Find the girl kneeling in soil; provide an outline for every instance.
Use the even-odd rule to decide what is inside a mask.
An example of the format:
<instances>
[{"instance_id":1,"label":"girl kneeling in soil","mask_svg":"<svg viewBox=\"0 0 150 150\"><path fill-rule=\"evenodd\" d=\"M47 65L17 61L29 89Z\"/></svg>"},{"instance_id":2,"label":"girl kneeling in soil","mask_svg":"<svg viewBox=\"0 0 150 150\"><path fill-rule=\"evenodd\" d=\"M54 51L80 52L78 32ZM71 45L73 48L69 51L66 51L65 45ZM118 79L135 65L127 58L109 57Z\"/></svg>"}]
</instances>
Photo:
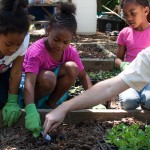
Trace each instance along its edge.
<instances>
[{"instance_id":1,"label":"girl kneeling in soil","mask_svg":"<svg viewBox=\"0 0 150 150\"><path fill-rule=\"evenodd\" d=\"M0 5L0 109L2 109L2 112L4 124L10 126L14 124L18 119L21 113L20 108L17 103L18 99L18 91L22 73L22 64L25 52L26 52L29 42L29 36L28 32L29 26L29 22L28 17L24 8L25 5L23 1L15 0L1 0Z\"/></svg>"},{"instance_id":2,"label":"girl kneeling in soil","mask_svg":"<svg viewBox=\"0 0 150 150\"><path fill-rule=\"evenodd\" d=\"M135 59L138 53L147 47L150 46L150 25L147 19L147 16L149 12L149 5L148 0L123 0L122 4L124 13L124 16L126 20L130 26L123 29L119 34L117 42L119 46L118 45L117 57L115 61L117 67L118 66L123 71L129 64L131 62ZM121 105L123 109L128 110L135 109L140 106L141 104L142 108L149 109L150 111L150 84L149 84L139 91L134 90L136 89L131 88L119 94L119 97L121 101Z\"/></svg>"},{"instance_id":3,"label":"girl kneeling in soil","mask_svg":"<svg viewBox=\"0 0 150 150\"><path fill-rule=\"evenodd\" d=\"M25 81L24 90L24 99L26 115L25 122L25 127L31 131L35 137L39 136L41 128L41 123L39 114L36 108L55 108L67 99L68 93L69 88L75 83L76 78L78 77L85 90L92 86L90 79L85 70L79 57L78 52L74 47L70 45L72 39L76 32L77 27L77 23L74 16L75 12L75 6L70 3L60 3L58 13L54 14L51 19L49 25L47 32L48 33L48 37L43 38L39 40L34 43L29 47L24 60L23 66L23 70L25 74L21 84Z\"/></svg>"}]
</instances>

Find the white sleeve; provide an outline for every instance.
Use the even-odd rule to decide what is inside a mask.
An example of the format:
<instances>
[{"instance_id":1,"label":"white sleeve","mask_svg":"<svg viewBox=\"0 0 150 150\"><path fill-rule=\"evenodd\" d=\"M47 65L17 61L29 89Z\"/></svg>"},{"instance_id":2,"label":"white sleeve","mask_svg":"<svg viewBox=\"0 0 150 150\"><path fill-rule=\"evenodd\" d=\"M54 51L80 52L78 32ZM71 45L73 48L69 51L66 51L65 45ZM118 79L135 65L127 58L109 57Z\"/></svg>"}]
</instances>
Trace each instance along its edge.
<instances>
[{"instance_id":1,"label":"white sleeve","mask_svg":"<svg viewBox=\"0 0 150 150\"><path fill-rule=\"evenodd\" d=\"M150 47L147 48L139 53L137 56L124 71L119 74L118 76L120 76L124 81L127 85L139 91L145 86L145 85L150 83Z\"/></svg>"},{"instance_id":2,"label":"white sleeve","mask_svg":"<svg viewBox=\"0 0 150 150\"><path fill-rule=\"evenodd\" d=\"M24 41L18 50L19 52L19 56L21 56L25 55L26 52L29 45L29 41L30 37L29 33L28 33L25 38Z\"/></svg>"}]
</instances>

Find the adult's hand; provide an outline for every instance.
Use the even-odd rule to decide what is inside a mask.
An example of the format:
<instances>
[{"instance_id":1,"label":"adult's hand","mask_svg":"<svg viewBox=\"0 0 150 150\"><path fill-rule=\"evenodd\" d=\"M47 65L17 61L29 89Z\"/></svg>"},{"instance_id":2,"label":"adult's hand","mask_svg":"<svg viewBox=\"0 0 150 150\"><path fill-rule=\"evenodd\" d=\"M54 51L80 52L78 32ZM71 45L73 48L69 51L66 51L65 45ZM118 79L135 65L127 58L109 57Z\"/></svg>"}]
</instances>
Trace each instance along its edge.
<instances>
[{"instance_id":1,"label":"adult's hand","mask_svg":"<svg viewBox=\"0 0 150 150\"><path fill-rule=\"evenodd\" d=\"M45 119L44 126L43 124L44 132L43 136L44 136L50 131L51 131L59 126L63 121L68 111L67 112L67 107L64 106L64 104L62 104L56 108L47 114L46 113Z\"/></svg>"}]
</instances>

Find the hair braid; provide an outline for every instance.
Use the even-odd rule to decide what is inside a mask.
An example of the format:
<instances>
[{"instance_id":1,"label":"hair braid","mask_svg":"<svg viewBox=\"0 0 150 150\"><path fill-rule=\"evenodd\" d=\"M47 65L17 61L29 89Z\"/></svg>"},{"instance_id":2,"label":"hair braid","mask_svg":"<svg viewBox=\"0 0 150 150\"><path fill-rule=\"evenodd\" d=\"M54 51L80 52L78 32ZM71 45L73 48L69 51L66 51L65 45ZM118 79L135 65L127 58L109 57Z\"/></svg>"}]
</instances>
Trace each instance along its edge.
<instances>
[{"instance_id":1,"label":"hair braid","mask_svg":"<svg viewBox=\"0 0 150 150\"><path fill-rule=\"evenodd\" d=\"M74 14L75 16L75 11L76 9L74 4L68 3L61 3L63 2L59 3L58 8L57 6L58 10L58 13L54 14L51 19L50 22L50 27L53 28L62 28L60 29L64 28L67 29L74 34L76 33L77 25L77 24Z\"/></svg>"}]
</instances>

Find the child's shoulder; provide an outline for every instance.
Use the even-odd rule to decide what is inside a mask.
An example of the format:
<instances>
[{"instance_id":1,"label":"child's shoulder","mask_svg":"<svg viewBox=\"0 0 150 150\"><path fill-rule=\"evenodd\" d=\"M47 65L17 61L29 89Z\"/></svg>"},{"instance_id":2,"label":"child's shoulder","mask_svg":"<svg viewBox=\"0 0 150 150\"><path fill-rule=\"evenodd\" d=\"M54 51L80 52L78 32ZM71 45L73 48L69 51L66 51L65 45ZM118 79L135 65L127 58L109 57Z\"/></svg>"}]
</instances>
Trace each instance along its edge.
<instances>
[{"instance_id":1,"label":"child's shoulder","mask_svg":"<svg viewBox=\"0 0 150 150\"><path fill-rule=\"evenodd\" d=\"M124 36L129 35L132 33L133 33L133 29L130 27L126 27L124 28L119 32L119 36L122 35Z\"/></svg>"},{"instance_id":2,"label":"child's shoulder","mask_svg":"<svg viewBox=\"0 0 150 150\"><path fill-rule=\"evenodd\" d=\"M33 42L31 45L44 45L44 42L42 37L41 39L39 39Z\"/></svg>"},{"instance_id":3,"label":"child's shoulder","mask_svg":"<svg viewBox=\"0 0 150 150\"><path fill-rule=\"evenodd\" d=\"M40 49L43 49L44 47L44 41L42 37L41 39L39 39L31 44L29 47L29 49L38 49L36 50Z\"/></svg>"},{"instance_id":4,"label":"child's shoulder","mask_svg":"<svg viewBox=\"0 0 150 150\"><path fill-rule=\"evenodd\" d=\"M134 30L130 27L126 27L124 28L119 32L124 32L124 33L133 31Z\"/></svg>"},{"instance_id":5,"label":"child's shoulder","mask_svg":"<svg viewBox=\"0 0 150 150\"><path fill-rule=\"evenodd\" d=\"M32 43L29 47L27 51L28 54L35 54L33 55L37 54L35 55L40 54L43 52L43 51L45 47L44 44L43 38L41 39L40 39Z\"/></svg>"},{"instance_id":6,"label":"child's shoulder","mask_svg":"<svg viewBox=\"0 0 150 150\"><path fill-rule=\"evenodd\" d=\"M70 51L71 50L72 51L76 51L76 49L74 45L73 44L69 44L67 48L65 49Z\"/></svg>"},{"instance_id":7,"label":"child's shoulder","mask_svg":"<svg viewBox=\"0 0 150 150\"><path fill-rule=\"evenodd\" d=\"M66 48L64 52L65 52L66 55L74 55L78 54L78 52L76 48L71 44L69 44L67 48Z\"/></svg>"}]
</instances>

